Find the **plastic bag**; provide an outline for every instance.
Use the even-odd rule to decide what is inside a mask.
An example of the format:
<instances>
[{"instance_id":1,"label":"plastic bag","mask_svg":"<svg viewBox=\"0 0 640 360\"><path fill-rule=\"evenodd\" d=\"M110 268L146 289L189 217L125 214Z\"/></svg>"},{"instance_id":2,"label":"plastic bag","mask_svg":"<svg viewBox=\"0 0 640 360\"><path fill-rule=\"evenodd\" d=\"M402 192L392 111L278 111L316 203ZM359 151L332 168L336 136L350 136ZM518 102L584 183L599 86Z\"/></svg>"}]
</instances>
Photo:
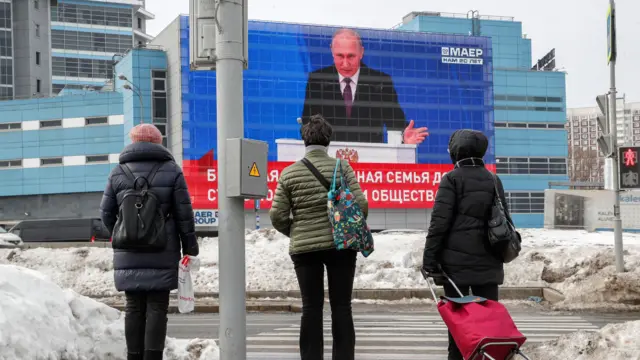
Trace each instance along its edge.
<instances>
[{"instance_id":1,"label":"plastic bag","mask_svg":"<svg viewBox=\"0 0 640 360\"><path fill-rule=\"evenodd\" d=\"M200 270L200 263L199 258L186 255L180 260L179 266L178 281L178 309L180 313L188 313L193 311L195 307L195 297L192 279L191 272Z\"/></svg>"}]
</instances>

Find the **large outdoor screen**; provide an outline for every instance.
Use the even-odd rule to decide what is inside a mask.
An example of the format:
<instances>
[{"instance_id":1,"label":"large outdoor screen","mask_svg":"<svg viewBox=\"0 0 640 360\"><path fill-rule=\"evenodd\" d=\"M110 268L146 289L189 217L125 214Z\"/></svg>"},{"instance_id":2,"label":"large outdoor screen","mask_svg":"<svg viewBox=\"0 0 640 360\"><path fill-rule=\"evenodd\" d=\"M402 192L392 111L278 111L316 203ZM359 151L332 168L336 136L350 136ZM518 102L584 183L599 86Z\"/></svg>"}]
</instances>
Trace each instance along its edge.
<instances>
[{"instance_id":1,"label":"large outdoor screen","mask_svg":"<svg viewBox=\"0 0 640 360\"><path fill-rule=\"evenodd\" d=\"M305 155L300 135L300 124L319 113L334 127L334 138L329 149L330 155L350 161L357 173L372 208L431 208L440 177L453 167L446 148L452 131L463 128L481 130L492 141L484 161L494 165L492 48L490 38L387 30L379 30L263 22L249 22L249 68L244 74L244 137L266 141L269 145L269 197L259 204L268 209L280 170ZM190 71L188 55L188 22L183 18L181 35L182 61L183 145L184 167L196 209L217 209L217 180L216 80L214 71ZM247 207L254 207L253 202L247 202Z\"/></svg>"}]
</instances>

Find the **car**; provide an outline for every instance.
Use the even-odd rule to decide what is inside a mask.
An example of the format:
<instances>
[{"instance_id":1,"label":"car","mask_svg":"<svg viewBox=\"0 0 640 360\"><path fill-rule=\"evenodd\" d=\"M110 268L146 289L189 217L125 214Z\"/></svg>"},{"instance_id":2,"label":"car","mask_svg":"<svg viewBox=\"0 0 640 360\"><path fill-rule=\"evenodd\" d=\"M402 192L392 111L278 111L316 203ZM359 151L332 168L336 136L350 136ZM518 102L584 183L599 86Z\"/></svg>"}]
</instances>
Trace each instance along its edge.
<instances>
[{"instance_id":1,"label":"car","mask_svg":"<svg viewBox=\"0 0 640 360\"><path fill-rule=\"evenodd\" d=\"M20 237L24 243L28 244L36 242L40 243L53 242L93 242L95 241L106 242L110 241L110 234L99 218L79 218L75 219L23 220L11 228L9 232Z\"/></svg>"},{"instance_id":2,"label":"car","mask_svg":"<svg viewBox=\"0 0 640 360\"><path fill-rule=\"evenodd\" d=\"M23 245L23 241L22 240L18 235L8 232L2 227L0 227L0 248L15 248L19 247Z\"/></svg>"}]
</instances>

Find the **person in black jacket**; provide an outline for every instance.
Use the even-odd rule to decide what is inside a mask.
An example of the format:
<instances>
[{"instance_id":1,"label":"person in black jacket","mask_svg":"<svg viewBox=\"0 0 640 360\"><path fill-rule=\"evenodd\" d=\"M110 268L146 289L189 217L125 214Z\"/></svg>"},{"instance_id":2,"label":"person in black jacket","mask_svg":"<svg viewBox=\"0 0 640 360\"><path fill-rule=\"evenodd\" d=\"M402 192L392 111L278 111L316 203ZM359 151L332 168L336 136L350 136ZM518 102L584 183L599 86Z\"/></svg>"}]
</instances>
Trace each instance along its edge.
<instances>
[{"instance_id":1,"label":"person in black jacket","mask_svg":"<svg viewBox=\"0 0 640 360\"><path fill-rule=\"evenodd\" d=\"M150 124L141 124L131 129L130 136L133 143L125 147L119 158L120 166L114 168L109 176L100 207L102 221L112 234L117 218L118 212L125 190L133 188L133 183L126 175L121 166L128 166L135 177L146 176L156 164L162 163L149 187L158 196L163 213L168 216L165 226L167 245L163 252L143 253L114 249L114 274L116 290L125 292L126 299L125 320L125 333L128 355L127 360L162 360L167 328L167 317L170 291L178 288L178 265L181 258L181 250L184 255L197 256L199 251L195 230L193 209L183 173L168 150L162 144L162 135L156 127Z\"/></svg>"},{"instance_id":2,"label":"person in black jacket","mask_svg":"<svg viewBox=\"0 0 640 360\"><path fill-rule=\"evenodd\" d=\"M454 287L445 280L442 271L451 278L464 295L469 295L469 287L474 295L497 301L499 297L499 287L504 281L503 262L500 255L490 247L488 236L488 221L490 220L496 185L505 208L505 216L511 221L504 195L504 190L500 179L496 176L486 170L482 159L486 153L489 143L487 137L479 131L469 130L457 130L451 136L448 149L455 168L442 177L433 208L423 258L423 269L435 280L437 285L443 285L446 296L459 297ZM449 360L463 360L462 355L449 333Z\"/></svg>"}]
</instances>

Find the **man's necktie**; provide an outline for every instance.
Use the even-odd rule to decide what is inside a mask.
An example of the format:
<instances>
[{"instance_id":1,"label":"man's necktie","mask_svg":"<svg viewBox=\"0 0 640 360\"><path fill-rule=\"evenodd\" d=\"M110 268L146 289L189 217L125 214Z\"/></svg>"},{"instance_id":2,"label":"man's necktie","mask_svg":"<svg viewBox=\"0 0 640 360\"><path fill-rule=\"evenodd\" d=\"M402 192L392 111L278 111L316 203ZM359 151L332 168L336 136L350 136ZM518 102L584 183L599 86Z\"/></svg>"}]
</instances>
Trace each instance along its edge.
<instances>
[{"instance_id":1,"label":"man's necktie","mask_svg":"<svg viewBox=\"0 0 640 360\"><path fill-rule=\"evenodd\" d=\"M353 103L353 99L352 90L350 85L352 81L350 78L344 78L344 80L343 80L346 85L343 94L344 102L345 104L347 117L350 118L351 116L352 107Z\"/></svg>"}]
</instances>

